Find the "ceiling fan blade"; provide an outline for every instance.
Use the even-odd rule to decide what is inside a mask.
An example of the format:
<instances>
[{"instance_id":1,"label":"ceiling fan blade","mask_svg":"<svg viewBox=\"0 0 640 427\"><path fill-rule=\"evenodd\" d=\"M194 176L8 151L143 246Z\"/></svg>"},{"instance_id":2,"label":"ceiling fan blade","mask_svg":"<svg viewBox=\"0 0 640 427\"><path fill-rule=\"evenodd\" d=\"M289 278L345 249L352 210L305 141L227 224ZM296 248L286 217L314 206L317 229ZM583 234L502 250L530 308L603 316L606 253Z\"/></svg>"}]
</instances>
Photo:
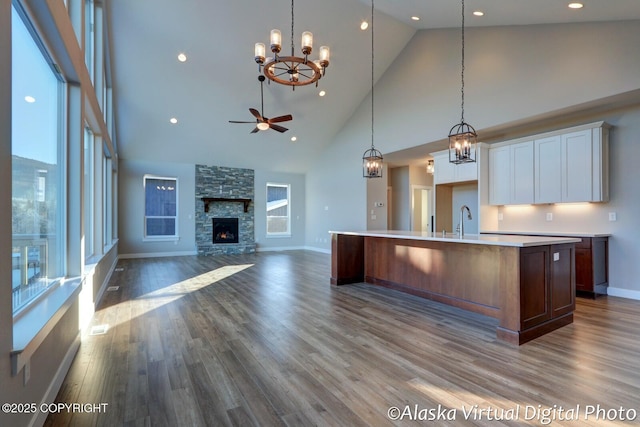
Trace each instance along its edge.
<instances>
[{"instance_id":1,"label":"ceiling fan blade","mask_svg":"<svg viewBox=\"0 0 640 427\"><path fill-rule=\"evenodd\" d=\"M293 119L292 115L288 114L290 115L286 115L275 117L276 118L267 119L267 122L271 124L272 123L277 123L282 122L289 121Z\"/></svg>"},{"instance_id":2,"label":"ceiling fan blade","mask_svg":"<svg viewBox=\"0 0 640 427\"><path fill-rule=\"evenodd\" d=\"M270 124L270 128L274 130L282 133L287 131L288 129L284 127L274 124Z\"/></svg>"},{"instance_id":3,"label":"ceiling fan blade","mask_svg":"<svg viewBox=\"0 0 640 427\"><path fill-rule=\"evenodd\" d=\"M237 121L229 120L229 123L252 123L252 124L256 122L254 121Z\"/></svg>"},{"instance_id":4,"label":"ceiling fan blade","mask_svg":"<svg viewBox=\"0 0 640 427\"><path fill-rule=\"evenodd\" d=\"M249 110L253 116L257 118L258 120L262 122L265 121L261 114L255 109L253 108L249 108Z\"/></svg>"},{"instance_id":5,"label":"ceiling fan blade","mask_svg":"<svg viewBox=\"0 0 640 427\"><path fill-rule=\"evenodd\" d=\"M254 134L252 133L256 133L260 130L256 127L249 133Z\"/></svg>"}]
</instances>

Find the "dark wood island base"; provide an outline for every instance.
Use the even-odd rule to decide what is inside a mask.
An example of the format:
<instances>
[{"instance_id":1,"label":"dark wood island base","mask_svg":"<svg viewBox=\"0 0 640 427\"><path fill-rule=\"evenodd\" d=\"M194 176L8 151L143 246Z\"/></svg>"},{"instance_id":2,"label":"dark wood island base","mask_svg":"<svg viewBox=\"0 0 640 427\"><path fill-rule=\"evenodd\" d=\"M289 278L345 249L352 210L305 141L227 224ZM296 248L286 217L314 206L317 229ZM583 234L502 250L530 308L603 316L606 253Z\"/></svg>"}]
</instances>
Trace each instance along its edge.
<instances>
[{"instance_id":1,"label":"dark wood island base","mask_svg":"<svg viewBox=\"0 0 640 427\"><path fill-rule=\"evenodd\" d=\"M515 245L511 239L504 245L492 241L486 244L480 241L461 241L454 238L417 238L398 236L393 237L357 234L332 233L332 264L331 283L335 285L363 282L395 289L498 319L497 339L519 345L573 322L573 312L575 308L575 242L566 243L567 239L550 239L531 242L521 238L527 244Z\"/></svg>"}]
</instances>

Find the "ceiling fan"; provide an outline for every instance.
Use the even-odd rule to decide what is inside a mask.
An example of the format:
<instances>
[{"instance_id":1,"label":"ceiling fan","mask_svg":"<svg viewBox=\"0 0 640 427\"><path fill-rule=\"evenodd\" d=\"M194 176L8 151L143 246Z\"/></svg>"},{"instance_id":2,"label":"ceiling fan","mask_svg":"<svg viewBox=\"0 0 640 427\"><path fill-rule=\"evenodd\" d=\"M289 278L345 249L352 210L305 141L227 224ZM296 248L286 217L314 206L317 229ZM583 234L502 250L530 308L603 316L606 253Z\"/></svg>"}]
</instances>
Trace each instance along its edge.
<instances>
[{"instance_id":1,"label":"ceiling fan","mask_svg":"<svg viewBox=\"0 0 640 427\"><path fill-rule=\"evenodd\" d=\"M264 109L263 83L265 78L262 74L257 78L260 82L261 94L261 109L262 113L253 108L249 108L249 110L256 119L256 121L228 121L231 123L256 123L256 127L249 133L255 133L261 130L273 129L274 130L282 133L287 131L288 129L274 123L278 123L292 120L293 118L291 114L270 118L264 117L263 113Z\"/></svg>"}]
</instances>

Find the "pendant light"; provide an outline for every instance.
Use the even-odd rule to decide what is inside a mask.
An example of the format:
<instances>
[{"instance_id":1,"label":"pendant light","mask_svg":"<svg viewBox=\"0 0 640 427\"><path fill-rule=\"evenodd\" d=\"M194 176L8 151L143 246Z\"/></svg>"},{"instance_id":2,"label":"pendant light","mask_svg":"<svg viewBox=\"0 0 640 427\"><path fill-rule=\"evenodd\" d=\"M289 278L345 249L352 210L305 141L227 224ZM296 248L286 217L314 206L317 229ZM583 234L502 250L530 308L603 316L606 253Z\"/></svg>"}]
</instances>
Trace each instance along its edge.
<instances>
[{"instance_id":1,"label":"pendant light","mask_svg":"<svg viewBox=\"0 0 640 427\"><path fill-rule=\"evenodd\" d=\"M371 148L364 152L362 160L363 160L363 177L368 178L382 178L383 162L383 158L381 152L374 148L374 0L372 0L371 3Z\"/></svg>"},{"instance_id":2,"label":"pendant light","mask_svg":"<svg viewBox=\"0 0 640 427\"><path fill-rule=\"evenodd\" d=\"M453 126L449 132L449 159L451 163L458 164L472 162L476 162L476 154L477 134L474 128L464 121L464 40L464 0L462 0L462 33L461 80L461 119L460 123Z\"/></svg>"}]
</instances>

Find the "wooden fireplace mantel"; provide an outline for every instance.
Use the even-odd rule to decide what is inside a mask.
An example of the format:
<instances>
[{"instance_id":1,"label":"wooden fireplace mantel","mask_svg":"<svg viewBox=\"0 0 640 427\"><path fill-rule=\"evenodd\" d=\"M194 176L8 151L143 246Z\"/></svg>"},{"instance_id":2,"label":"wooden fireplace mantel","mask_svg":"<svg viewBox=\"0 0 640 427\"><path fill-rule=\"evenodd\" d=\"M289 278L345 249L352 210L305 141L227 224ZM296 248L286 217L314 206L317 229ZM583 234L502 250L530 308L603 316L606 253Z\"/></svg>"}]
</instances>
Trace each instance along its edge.
<instances>
[{"instance_id":1,"label":"wooden fireplace mantel","mask_svg":"<svg viewBox=\"0 0 640 427\"><path fill-rule=\"evenodd\" d=\"M243 203L244 207L244 212L248 212L248 208L251 201L251 199L245 198L237 198L207 197L202 197L201 199L204 203L204 211L209 213L209 204L213 202L238 202Z\"/></svg>"}]
</instances>

